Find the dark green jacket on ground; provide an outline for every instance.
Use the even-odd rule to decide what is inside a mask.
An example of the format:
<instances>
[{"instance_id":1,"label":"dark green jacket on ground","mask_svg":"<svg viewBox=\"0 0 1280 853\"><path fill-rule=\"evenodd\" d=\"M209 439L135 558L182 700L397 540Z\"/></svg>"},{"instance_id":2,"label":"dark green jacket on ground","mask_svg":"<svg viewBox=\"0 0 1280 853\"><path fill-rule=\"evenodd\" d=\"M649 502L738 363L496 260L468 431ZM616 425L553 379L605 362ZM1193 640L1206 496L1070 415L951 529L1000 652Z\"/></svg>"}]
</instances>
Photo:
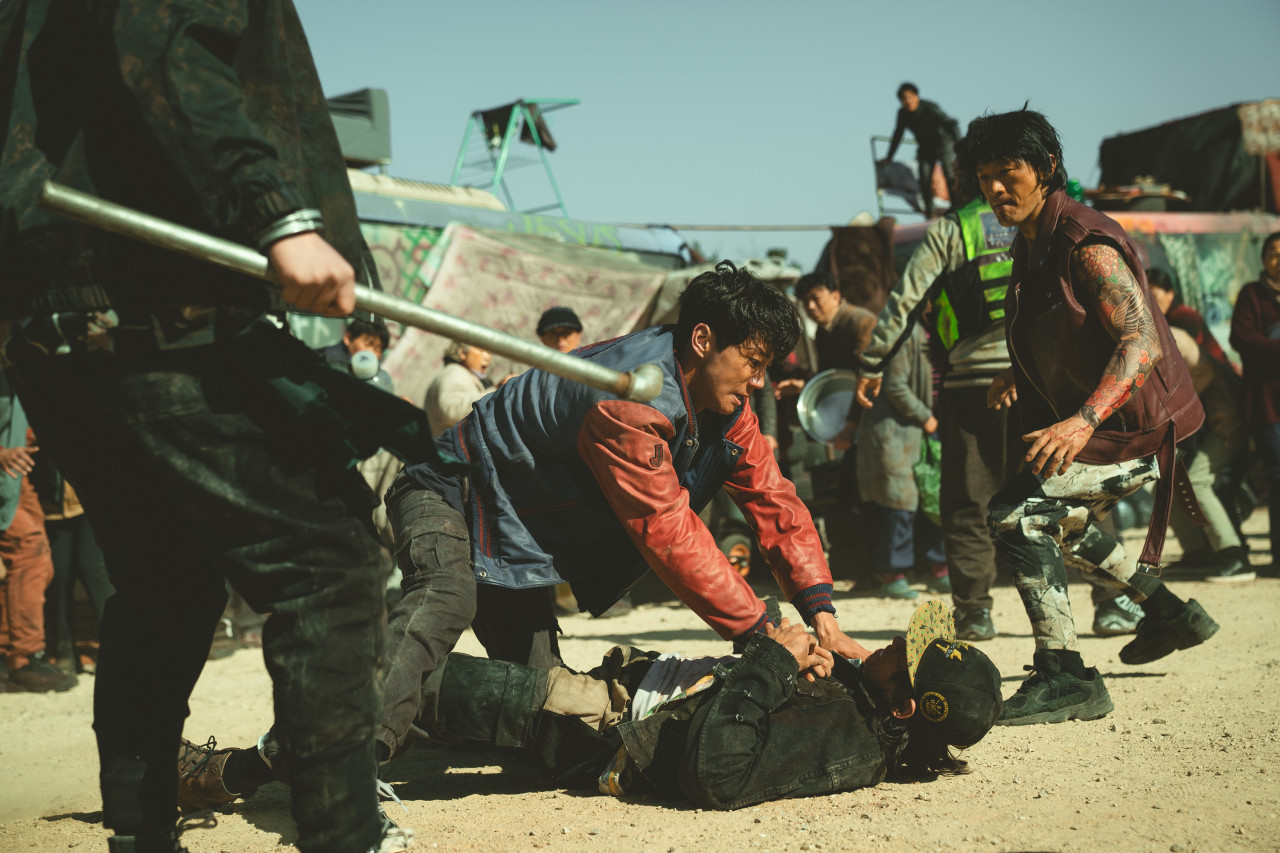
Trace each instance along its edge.
<instances>
[{"instance_id":1,"label":"dark green jacket on ground","mask_svg":"<svg viewBox=\"0 0 1280 853\"><path fill-rule=\"evenodd\" d=\"M718 667L716 687L664 707L642 720L621 723L618 729L629 754L645 777L660 792L669 796L679 793L704 806L719 809L736 809L775 799L820 795L875 786L887 776L887 761L877 722L888 714L877 710L861 681L847 687L832 677L810 682L800 677L794 656L783 645L757 634L732 668Z\"/></svg>"}]
</instances>

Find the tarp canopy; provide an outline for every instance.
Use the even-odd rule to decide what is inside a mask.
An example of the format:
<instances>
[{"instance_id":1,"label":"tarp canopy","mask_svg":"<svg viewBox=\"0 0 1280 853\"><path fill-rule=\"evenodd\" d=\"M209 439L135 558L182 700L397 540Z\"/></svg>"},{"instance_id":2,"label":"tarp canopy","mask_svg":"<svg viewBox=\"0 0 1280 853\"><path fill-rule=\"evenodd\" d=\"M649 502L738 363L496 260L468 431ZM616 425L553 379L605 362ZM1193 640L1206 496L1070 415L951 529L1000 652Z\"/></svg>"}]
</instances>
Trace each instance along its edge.
<instances>
[{"instance_id":1,"label":"tarp canopy","mask_svg":"<svg viewBox=\"0 0 1280 853\"><path fill-rule=\"evenodd\" d=\"M418 273L431 281L422 305L533 341L538 318L548 308L562 304L574 309L584 324L584 343L609 339L632 331L648 313L650 304L665 278L666 270L634 261L619 253L452 223L439 238ZM420 404L432 379L443 366L442 356L449 339L415 329L406 329L382 363L395 382L397 392ZM527 367L495 354L488 375L498 379Z\"/></svg>"},{"instance_id":2,"label":"tarp canopy","mask_svg":"<svg viewBox=\"0 0 1280 853\"><path fill-rule=\"evenodd\" d=\"M1149 176L1189 195L1191 210L1213 212L1266 209L1275 213L1280 186L1280 158L1264 144L1260 148L1257 141L1268 137L1257 129L1271 127L1271 113L1280 113L1280 100L1234 105L1103 140L1100 151L1101 185L1122 186L1136 183L1135 178Z\"/></svg>"}]
</instances>

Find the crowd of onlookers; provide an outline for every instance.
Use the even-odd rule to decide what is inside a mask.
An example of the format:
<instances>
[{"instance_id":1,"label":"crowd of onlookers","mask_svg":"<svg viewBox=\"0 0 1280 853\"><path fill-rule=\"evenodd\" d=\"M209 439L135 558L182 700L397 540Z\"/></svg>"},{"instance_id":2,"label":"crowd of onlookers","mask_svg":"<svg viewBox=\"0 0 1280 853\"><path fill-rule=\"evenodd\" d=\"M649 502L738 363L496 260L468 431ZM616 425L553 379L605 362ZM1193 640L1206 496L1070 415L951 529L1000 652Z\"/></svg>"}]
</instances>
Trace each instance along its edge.
<instances>
[{"instance_id":1,"label":"crowd of onlookers","mask_svg":"<svg viewBox=\"0 0 1280 853\"><path fill-rule=\"evenodd\" d=\"M1181 453L1205 523L1195 523L1180 503L1174 506L1170 526L1183 551L1177 567L1200 572L1208 581L1241 582L1256 578L1240 526L1256 502L1280 491L1280 234L1271 234L1263 243L1261 277L1240 290L1229 338L1242 363L1234 365L1202 316L1180 298L1173 276L1161 269L1146 270L1155 301L1164 313L1206 412L1205 426ZM94 671L94 627L112 590L93 531L74 490L40 452L17 398L0 376L0 642L5 655L0 684L7 691L63 691L75 686L78 674ZM923 513L917 478L937 448L937 345L925 312L885 366L882 390L870 410L850 413L847 431L830 442L839 481L831 501L815 501L815 514L823 517L834 577L853 582L856 590L889 598L910 599L920 595L909 579L915 574L930 594L951 594L947 562L936 514ZM786 474L796 423L795 398L813 373L833 368L860 371L877 317L845 300L829 276L813 272L795 284L795 300L816 326L817 365L804 370L793 355L772 366L768 385L751 401ZM474 402L501 384L488 377L489 351L455 341L444 350L444 367L430 384L423 403L433 434L440 434L468 414ZM390 342L385 324L357 319L349 323L341 341L320 351L330 363L394 393L394 383L379 364ZM263 618L233 593L210 656L222 656L238 648L260 646ZM583 323L571 307L556 306L542 314L535 333L544 344L567 354L583 343ZM375 490L399 464L389 456L368 463L366 473ZM721 537L724 549L745 574L750 569L750 546ZM703 516L714 532L724 530L730 502L716 500ZM1273 555L1279 554L1280 501L1268 501ZM1260 456L1266 482L1251 482L1250 469ZM560 605L573 606L563 589Z\"/></svg>"},{"instance_id":2,"label":"crowd of onlookers","mask_svg":"<svg viewBox=\"0 0 1280 853\"><path fill-rule=\"evenodd\" d=\"M79 672L94 671L93 637L76 635L85 623L96 624L102 617L104 604L113 591L93 531L74 490L39 451L39 445L7 380L0 374L0 530L0 648L5 658L0 667L0 691L67 691L77 684ZM76 584L83 588L91 613L78 619Z\"/></svg>"}]
</instances>

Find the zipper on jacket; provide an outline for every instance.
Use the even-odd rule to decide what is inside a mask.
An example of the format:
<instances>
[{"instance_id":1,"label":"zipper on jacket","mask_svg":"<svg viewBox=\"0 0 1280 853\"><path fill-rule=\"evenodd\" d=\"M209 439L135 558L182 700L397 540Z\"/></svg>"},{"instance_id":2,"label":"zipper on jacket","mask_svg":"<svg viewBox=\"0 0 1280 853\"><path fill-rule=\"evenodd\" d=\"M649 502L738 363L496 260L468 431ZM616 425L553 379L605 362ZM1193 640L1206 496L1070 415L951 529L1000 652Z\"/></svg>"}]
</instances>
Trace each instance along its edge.
<instances>
[{"instance_id":1,"label":"zipper on jacket","mask_svg":"<svg viewBox=\"0 0 1280 853\"><path fill-rule=\"evenodd\" d=\"M1011 342L1009 349L1012 356L1036 392L1042 397L1060 423L1062 419L1049 396L1032 381L1030 372L1026 369L1024 364L1018 356L1016 348ZM1013 317L1009 325L1015 325L1020 309L1020 291L1022 282L1018 281L1014 286L1015 303Z\"/></svg>"}]
</instances>

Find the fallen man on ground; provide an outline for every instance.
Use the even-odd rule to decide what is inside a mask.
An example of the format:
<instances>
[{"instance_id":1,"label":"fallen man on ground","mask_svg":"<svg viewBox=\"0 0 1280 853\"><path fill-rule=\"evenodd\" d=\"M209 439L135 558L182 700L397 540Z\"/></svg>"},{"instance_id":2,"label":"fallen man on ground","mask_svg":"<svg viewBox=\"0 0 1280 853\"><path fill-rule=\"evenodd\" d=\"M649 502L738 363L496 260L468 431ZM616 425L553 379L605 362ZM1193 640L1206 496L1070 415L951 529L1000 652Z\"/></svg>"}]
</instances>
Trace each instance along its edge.
<instances>
[{"instance_id":1,"label":"fallen man on ground","mask_svg":"<svg viewBox=\"0 0 1280 853\"><path fill-rule=\"evenodd\" d=\"M540 669L452 653L426 682L414 733L436 742L522 748L547 767L556 786L595 789L611 795L647 793L670 798L685 797L706 808L734 809L785 797L811 796L874 786L885 779L926 778L967 772L956 751L977 744L1001 715L1000 674L979 649L956 639L953 618L939 601L918 608L907 631L857 665L833 657L801 626L787 623L752 638L741 656L691 658L614 646L598 667L582 674L563 667ZM273 745L269 733L255 747L218 750L212 737L204 746L184 740L180 755L179 802L187 809L218 807L253 794L258 786L276 778L269 764Z\"/></svg>"}]
</instances>

